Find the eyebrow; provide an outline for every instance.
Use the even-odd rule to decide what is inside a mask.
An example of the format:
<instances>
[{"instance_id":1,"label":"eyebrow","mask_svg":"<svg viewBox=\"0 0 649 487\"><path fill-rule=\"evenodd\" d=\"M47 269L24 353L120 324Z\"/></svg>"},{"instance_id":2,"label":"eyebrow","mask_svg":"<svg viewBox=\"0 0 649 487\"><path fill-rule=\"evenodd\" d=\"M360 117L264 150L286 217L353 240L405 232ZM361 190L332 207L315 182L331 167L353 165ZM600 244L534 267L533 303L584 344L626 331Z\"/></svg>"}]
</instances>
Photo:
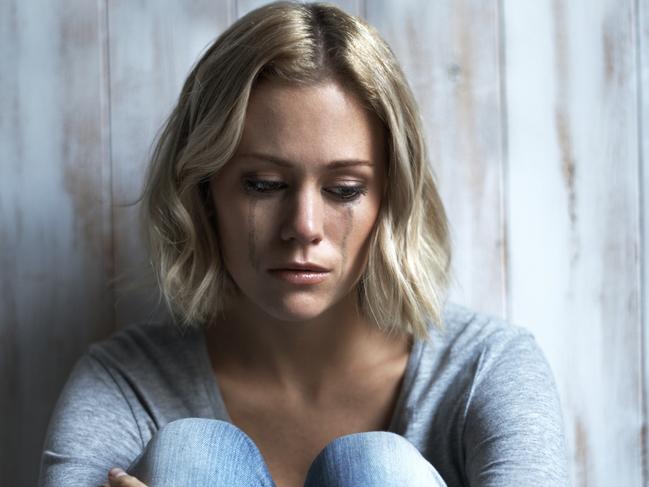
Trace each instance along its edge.
<instances>
[{"instance_id":1,"label":"eyebrow","mask_svg":"<svg viewBox=\"0 0 649 487\"><path fill-rule=\"evenodd\" d=\"M255 159L285 167L291 167L297 164L288 160L267 154L257 153L245 153L240 155L237 157ZM344 159L342 160L336 160L328 162L325 166L329 169L342 168L340 167L358 166L363 165L371 167L375 165L371 161L362 159Z\"/></svg>"}]
</instances>

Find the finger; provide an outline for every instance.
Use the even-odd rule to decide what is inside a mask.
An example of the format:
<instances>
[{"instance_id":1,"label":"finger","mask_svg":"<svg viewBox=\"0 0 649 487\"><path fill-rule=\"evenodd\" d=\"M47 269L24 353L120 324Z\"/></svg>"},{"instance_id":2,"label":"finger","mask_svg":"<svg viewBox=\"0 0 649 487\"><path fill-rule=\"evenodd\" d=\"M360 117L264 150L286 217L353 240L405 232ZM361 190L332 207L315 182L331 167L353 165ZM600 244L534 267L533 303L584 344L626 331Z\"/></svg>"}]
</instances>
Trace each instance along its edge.
<instances>
[{"instance_id":1,"label":"finger","mask_svg":"<svg viewBox=\"0 0 649 487\"><path fill-rule=\"evenodd\" d=\"M110 487L147 487L147 486L134 477L129 475L121 469L117 468L113 468L109 473L108 479L109 477Z\"/></svg>"}]
</instances>

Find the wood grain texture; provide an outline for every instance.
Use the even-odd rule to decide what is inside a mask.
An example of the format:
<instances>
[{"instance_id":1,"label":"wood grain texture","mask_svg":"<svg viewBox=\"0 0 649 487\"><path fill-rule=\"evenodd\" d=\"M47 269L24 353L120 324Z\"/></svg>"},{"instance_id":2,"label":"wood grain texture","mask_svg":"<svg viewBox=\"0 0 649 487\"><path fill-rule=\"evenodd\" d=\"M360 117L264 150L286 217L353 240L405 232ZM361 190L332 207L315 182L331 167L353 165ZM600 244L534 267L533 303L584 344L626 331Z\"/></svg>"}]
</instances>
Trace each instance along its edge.
<instances>
[{"instance_id":1,"label":"wood grain texture","mask_svg":"<svg viewBox=\"0 0 649 487\"><path fill-rule=\"evenodd\" d=\"M643 486L641 451L642 412L640 262L637 111L635 22L633 1L564 2L560 0L533 2L504 1L508 146L507 196L510 275L511 279L511 316L514 322L526 325L535 333L555 372L563 402L574 486Z\"/></svg>"},{"instance_id":2,"label":"wood grain texture","mask_svg":"<svg viewBox=\"0 0 649 487\"><path fill-rule=\"evenodd\" d=\"M110 128L112 161L115 232L115 260L117 283L116 323L120 326L160 315L160 308L156 306L157 292L147 271L147 261L139 228L138 213L139 205L133 205L141 193L144 173L154 138L175 104L184 80L204 49L215 39L231 20L232 5L227 0L211 1L206 0L139 2L112 0L108 4L109 31L111 114Z\"/></svg>"},{"instance_id":3,"label":"wood grain texture","mask_svg":"<svg viewBox=\"0 0 649 487\"><path fill-rule=\"evenodd\" d=\"M112 270L110 207L110 165L107 157L104 119L105 95L102 79L104 72L101 15L97 2L62 1L58 2L13 0L0 3L0 42L3 65L0 76L0 236L0 365L2 369L0 388L0 476L7 485L35 485L44 433L53 405L73 364L89 342L107 335L113 329L112 296L107 282Z\"/></svg>"},{"instance_id":4,"label":"wood grain texture","mask_svg":"<svg viewBox=\"0 0 649 487\"><path fill-rule=\"evenodd\" d=\"M649 437L648 433L649 403L649 330L647 330L649 313L649 289L647 285L647 277L649 269L649 169L647 162L649 155L649 4L645 1L637 2L638 8L636 23L636 41L638 45L638 58L637 74L639 95L638 128L640 163L638 182L641 199L641 208L642 243L641 252L642 258L640 268L641 272L643 332L643 380L642 384L643 400L643 420L641 432L643 472L644 486L649 485Z\"/></svg>"},{"instance_id":5,"label":"wood grain texture","mask_svg":"<svg viewBox=\"0 0 649 487\"><path fill-rule=\"evenodd\" d=\"M376 27L390 45L401 63L419 104L426 132L429 157L436 175L451 225L453 241L453 271L456 279L451 290L451 300L468 304L478 310L501 315L505 312L505 274L501 180L503 163L499 66L499 34L498 3L494 0L474 0L426 2L413 0L401 2L379 0L366 3L367 20Z\"/></svg>"}]
</instances>

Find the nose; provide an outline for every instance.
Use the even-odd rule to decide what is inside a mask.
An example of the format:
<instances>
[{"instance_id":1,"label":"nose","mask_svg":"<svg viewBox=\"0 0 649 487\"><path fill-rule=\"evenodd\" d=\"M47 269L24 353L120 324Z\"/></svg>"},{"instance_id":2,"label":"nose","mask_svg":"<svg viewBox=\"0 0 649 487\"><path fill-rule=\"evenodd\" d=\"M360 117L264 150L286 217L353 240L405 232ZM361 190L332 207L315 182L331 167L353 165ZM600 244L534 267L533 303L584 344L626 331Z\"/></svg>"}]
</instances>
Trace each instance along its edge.
<instances>
[{"instance_id":1,"label":"nose","mask_svg":"<svg viewBox=\"0 0 649 487\"><path fill-rule=\"evenodd\" d=\"M323 219L324 221L322 197L319 190L315 188L301 188L287 198L285 209L285 217L282 223L280 234L283 241L292 241L304 245L315 244L319 242L323 239L324 234Z\"/></svg>"}]
</instances>

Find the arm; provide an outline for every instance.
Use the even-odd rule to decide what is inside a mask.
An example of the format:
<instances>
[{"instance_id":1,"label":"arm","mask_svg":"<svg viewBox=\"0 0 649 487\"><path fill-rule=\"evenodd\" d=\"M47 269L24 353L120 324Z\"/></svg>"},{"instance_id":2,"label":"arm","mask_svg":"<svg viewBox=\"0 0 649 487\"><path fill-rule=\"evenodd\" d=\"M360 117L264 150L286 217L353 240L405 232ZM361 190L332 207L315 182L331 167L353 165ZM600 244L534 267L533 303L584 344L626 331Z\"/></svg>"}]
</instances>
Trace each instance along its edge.
<instances>
[{"instance_id":1,"label":"arm","mask_svg":"<svg viewBox=\"0 0 649 487\"><path fill-rule=\"evenodd\" d=\"M96 486L106 481L108 471L115 466L128 466L144 448L138 426L134 418L132 410L119 386L106 368L90 353L86 353L76 363L61 394L51 417L42 453L39 486L44 487L58 487L63 485Z\"/></svg>"},{"instance_id":2,"label":"arm","mask_svg":"<svg viewBox=\"0 0 649 487\"><path fill-rule=\"evenodd\" d=\"M467 406L463 440L465 452L465 469L470 485L483 487L534 486L568 486L567 459L560 402L551 370L535 339L529 332L520 329L513 337L506 340L492 340L480 356L478 367Z\"/></svg>"}]
</instances>

